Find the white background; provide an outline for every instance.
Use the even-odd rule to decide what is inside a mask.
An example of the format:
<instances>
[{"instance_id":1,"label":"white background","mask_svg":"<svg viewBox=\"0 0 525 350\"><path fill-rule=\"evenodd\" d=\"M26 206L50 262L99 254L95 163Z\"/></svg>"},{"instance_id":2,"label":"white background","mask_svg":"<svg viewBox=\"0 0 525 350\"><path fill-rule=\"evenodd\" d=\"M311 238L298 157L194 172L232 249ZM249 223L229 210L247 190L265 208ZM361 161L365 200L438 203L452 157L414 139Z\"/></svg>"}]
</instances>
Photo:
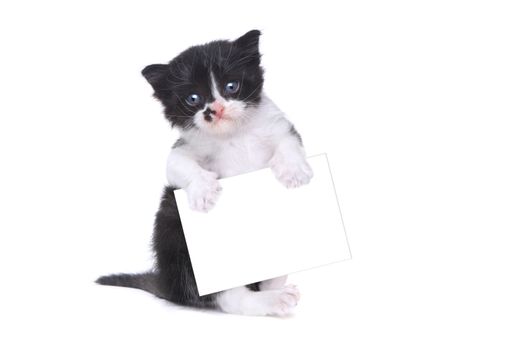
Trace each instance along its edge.
<instances>
[{"instance_id":1,"label":"white background","mask_svg":"<svg viewBox=\"0 0 525 350\"><path fill-rule=\"evenodd\" d=\"M95 2L10 1L0 4L0 198L1 348L204 348L259 348L394 349L523 349L525 345L524 221L525 205L525 103L525 13L519 1L480 1L252 2L245 1ZM266 91L286 111L303 136L308 154L329 153L354 260L290 276L290 280L300 286L303 297L294 316L286 319L238 317L171 306L140 291L95 286L92 281L102 273L143 271L151 265L149 246L154 214L165 178L165 159L177 133L170 130L139 71L147 64L165 62L190 45L220 38L234 38L253 28L262 29L261 47L267 80Z\"/></svg>"}]
</instances>

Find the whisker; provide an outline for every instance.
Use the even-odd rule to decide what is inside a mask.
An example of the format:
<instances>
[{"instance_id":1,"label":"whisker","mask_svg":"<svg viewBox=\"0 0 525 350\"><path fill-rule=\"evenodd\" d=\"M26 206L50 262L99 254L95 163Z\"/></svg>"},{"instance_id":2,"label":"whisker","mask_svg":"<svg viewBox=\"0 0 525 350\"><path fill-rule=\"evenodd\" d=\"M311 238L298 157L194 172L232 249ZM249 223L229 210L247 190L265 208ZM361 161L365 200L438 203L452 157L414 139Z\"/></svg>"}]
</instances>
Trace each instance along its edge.
<instances>
[{"instance_id":1,"label":"whisker","mask_svg":"<svg viewBox=\"0 0 525 350\"><path fill-rule=\"evenodd\" d=\"M233 46L234 45L230 45L230 48L227 56L225 60L225 64L228 64L229 62L230 57L232 52Z\"/></svg>"},{"instance_id":2,"label":"whisker","mask_svg":"<svg viewBox=\"0 0 525 350\"><path fill-rule=\"evenodd\" d=\"M249 60L254 59L254 56L246 55L247 56L243 56L235 61L231 62L228 62L227 66L225 68L225 72L229 72L230 71L237 66L242 64Z\"/></svg>"},{"instance_id":3,"label":"whisker","mask_svg":"<svg viewBox=\"0 0 525 350\"><path fill-rule=\"evenodd\" d=\"M190 114L192 117L195 113L186 106L185 102L180 99L181 98L177 96L177 99L186 112L190 113Z\"/></svg>"},{"instance_id":4,"label":"whisker","mask_svg":"<svg viewBox=\"0 0 525 350\"><path fill-rule=\"evenodd\" d=\"M262 82L255 88L254 88L252 92L246 97L242 100L241 100L242 102L246 102L246 100L252 96L263 84L263 82Z\"/></svg>"},{"instance_id":5,"label":"whisker","mask_svg":"<svg viewBox=\"0 0 525 350\"><path fill-rule=\"evenodd\" d=\"M243 83L245 74L244 70L242 74L239 90L239 94L240 92L241 90L242 92Z\"/></svg>"}]
</instances>

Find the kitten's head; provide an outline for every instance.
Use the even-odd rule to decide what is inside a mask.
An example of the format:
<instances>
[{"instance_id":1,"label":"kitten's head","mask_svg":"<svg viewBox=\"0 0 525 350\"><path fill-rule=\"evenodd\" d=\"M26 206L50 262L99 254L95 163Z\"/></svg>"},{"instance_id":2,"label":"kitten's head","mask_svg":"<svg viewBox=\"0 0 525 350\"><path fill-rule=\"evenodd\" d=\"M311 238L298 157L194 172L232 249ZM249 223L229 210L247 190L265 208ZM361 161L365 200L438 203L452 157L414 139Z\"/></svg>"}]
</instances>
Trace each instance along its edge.
<instances>
[{"instance_id":1,"label":"kitten's head","mask_svg":"<svg viewBox=\"0 0 525 350\"><path fill-rule=\"evenodd\" d=\"M180 54L167 64L156 64L150 65L143 69L142 74L154 89L154 96L159 99L164 106L165 115L172 125L184 129L197 128L204 132L217 135L224 134L230 134L240 127L248 118L248 109L257 105L260 101L263 82L263 71L260 65L260 55L258 47L260 31L253 30L233 41L216 41L203 45L191 47Z\"/></svg>"}]
</instances>

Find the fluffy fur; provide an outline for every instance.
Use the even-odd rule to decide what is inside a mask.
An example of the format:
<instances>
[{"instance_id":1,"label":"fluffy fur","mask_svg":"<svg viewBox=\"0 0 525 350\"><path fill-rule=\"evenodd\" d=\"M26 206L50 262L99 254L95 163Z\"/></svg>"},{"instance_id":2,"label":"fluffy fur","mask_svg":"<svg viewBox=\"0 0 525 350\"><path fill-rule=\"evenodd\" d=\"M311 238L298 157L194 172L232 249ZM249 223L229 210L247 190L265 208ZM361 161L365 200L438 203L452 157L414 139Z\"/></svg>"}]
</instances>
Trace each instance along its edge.
<instances>
[{"instance_id":1,"label":"fluffy fur","mask_svg":"<svg viewBox=\"0 0 525 350\"><path fill-rule=\"evenodd\" d=\"M139 288L178 304L206 308L217 308L226 312L251 315L286 315L295 307L300 295L296 287L291 285L285 286L286 276L200 297L197 288L173 191L177 188L183 188L187 193L190 207L195 210L210 211L219 199L221 187L217 179L253 171L270 166L278 180L288 187L296 187L308 183L313 174L305 158L300 135L279 109L263 92L263 71L260 65L260 55L258 47L260 32L253 30L233 41L216 41L203 45L191 47L177 56L168 64L154 64L145 68L142 73L154 90L154 96L163 104L165 117L172 125L180 130L181 136L171 150L167 164L167 176L169 185L165 188L155 222L153 245L157 264L152 272L140 274L123 274L100 277L97 282L101 284Z\"/></svg>"}]
</instances>

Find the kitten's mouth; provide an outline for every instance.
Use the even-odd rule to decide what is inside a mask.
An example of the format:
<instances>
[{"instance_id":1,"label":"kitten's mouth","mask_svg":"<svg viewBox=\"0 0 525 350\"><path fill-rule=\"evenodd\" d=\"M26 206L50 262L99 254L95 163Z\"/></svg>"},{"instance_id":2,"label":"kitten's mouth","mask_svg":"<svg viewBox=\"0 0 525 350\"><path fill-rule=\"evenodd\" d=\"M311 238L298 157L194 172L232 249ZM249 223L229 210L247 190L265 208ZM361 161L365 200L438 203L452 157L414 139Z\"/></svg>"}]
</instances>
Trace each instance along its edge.
<instances>
[{"instance_id":1,"label":"kitten's mouth","mask_svg":"<svg viewBox=\"0 0 525 350\"><path fill-rule=\"evenodd\" d=\"M233 118L232 117L228 115L222 114L223 115L218 115L214 116L213 120L213 124L217 124L223 122L228 122L233 120Z\"/></svg>"}]
</instances>

